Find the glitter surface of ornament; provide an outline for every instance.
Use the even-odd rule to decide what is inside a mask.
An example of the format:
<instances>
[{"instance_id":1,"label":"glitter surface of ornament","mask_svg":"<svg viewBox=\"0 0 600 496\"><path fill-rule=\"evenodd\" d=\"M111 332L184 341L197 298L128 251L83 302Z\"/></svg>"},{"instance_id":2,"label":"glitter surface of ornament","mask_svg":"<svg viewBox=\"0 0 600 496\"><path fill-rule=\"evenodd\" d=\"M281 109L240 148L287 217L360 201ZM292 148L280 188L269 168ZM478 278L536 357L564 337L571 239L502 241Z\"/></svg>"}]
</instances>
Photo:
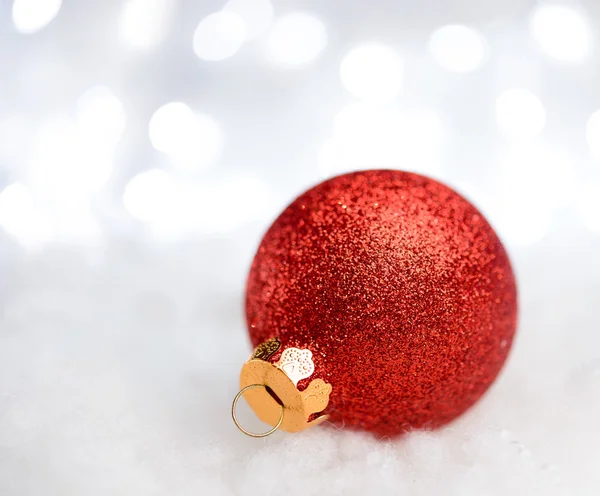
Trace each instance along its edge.
<instances>
[{"instance_id":1,"label":"glitter surface of ornament","mask_svg":"<svg viewBox=\"0 0 600 496\"><path fill-rule=\"evenodd\" d=\"M251 267L247 285L246 312L251 342L255 346L277 335L285 347L309 348L313 354L316 374L334 387L326 413L335 424L392 436L411 428L433 428L451 421L476 402L496 378L510 350L516 326L517 304L515 281L507 254L492 228L475 207L451 189L434 180L414 174L384 169L347 174L327 181L307 191L286 208L264 236ZM309 383L305 379L297 384L300 391Z\"/></svg>"}]
</instances>

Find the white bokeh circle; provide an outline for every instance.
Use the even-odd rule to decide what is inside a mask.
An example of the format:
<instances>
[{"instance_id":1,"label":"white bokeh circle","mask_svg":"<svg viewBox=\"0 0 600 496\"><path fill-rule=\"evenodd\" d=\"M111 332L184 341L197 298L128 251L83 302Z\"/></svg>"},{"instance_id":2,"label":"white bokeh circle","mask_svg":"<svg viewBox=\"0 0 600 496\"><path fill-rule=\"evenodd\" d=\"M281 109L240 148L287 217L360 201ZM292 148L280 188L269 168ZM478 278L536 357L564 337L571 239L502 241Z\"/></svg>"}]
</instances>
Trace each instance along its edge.
<instances>
[{"instance_id":1,"label":"white bokeh circle","mask_svg":"<svg viewBox=\"0 0 600 496\"><path fill-rule=\"evenodd\" d=\"M273 63L280 66L293 68L307 65L319 56L326 46L328 41L327 31L324 23L319 18L312 14L304 12L293 12L282 16L277 19L270 31L266 43L266 51L268 59Z\"/></svg>"},{"instance_id":2,"label":"white bokeh circle","mask_svg":"<svg viewBox=\"0 0 600 496\"><path fill-rule=\"evenodd\" d=\"M123 5L119 21L119 32L121 39L129 45L136 48L149 48L157 45L162 41L166 34L169 25L172 19L175 8L174 0L129 0Z\"/></svg>"},{"instance_id":3,"label":"white bokeh circle","mask_svg":"<svg viewBox=\"0 0 600 496\"><path fill-rule=\"evenodd\" d=\"M534 10L531 16L531 33L543 52L560 61L574 63L584 61L590 54L592 42L591 31L587 20L581 12L566 5L556 4L542 4Z\"/></svg>"},{"instance_id":4,"label":"white bokeh circle","mask_svg":"<svg viewBox=\"0 0 600 496\"><path fill-rule=\"evenodd\" d=\"M340 68L340 77L345 88L352 94L365 102L376 103L387 103L395 99L399 94L402 88L403 66L401 59L391 47L377 43L369 43L354 48L344 56Z\"/></svg>"},{"instance_id":5,"label":"white bokeh circle","mask_svg":"<svg viewBox=\"0 0 600 496\"><path fill-rule=\"evenodd\" d=\"M196 55L201 59L208 61L220 61L232 57L242 46L246 38L246 26L242 17L235 12L226 10L207 15L198 25L194 33L193 40L193 48Z\"/></svg>"},{"instance_id":6,"label":"white bokeh circle","mask_svg":"<svg viewBox=\"0 0 600 496\"><path fill-rule=\"evenodd\" d=\"M546 111L544 106L539 98L529 90L518 88L514 88L503 91L496 99L496 119L498 127L506 136L516 139L530 139L541 134L546 124Z\"/></svg>"},{"instance_id":7,"label":"white bokeh circle","mask_svg":"<svg viewBox=\"0 0 600 496\"><path fill-rule=\"evenodd\" d=\"M246 32L245 41L250 41L264 34L268 29L273 19L273 6L269 0L230 0L223 9L226 12L232 12L241 17L245 24Z\"/></svg>"},{"instance_id":8,"label":"white bokeh circle","mask_svg":"<svg viewBox=\"0 0 600 496\"><path fill-rule=\"evenodd\" d=\"M12 8L12 18L15 28L20 32L24 34L32 34L42 29L50 23L58 14L62 5L62 0L14 0Z\"/></svg>"},{"instance_id":9,"label":"white bokeh circle","mask_svg":"<svg viewBox=\"0 0 600 496\"><path fill-rule=\"evenodd\" d=\"M486 58L488 53L488 45L483 35L474 29L463 25L448 25L440 28L433 33L429 41L429 49L436 61L444 68L450 71L457 72L470 72L475 70L482 65Z\"/></svg>"},{"instance_id":10,"label":"white bokeh circle","mask_svg":"<svg viewBox=\"0 0 600 496\"><path fill-rule=\"evenodd\" d=\"M171 102L162 106L154 112L149 122L148 131L150 142L155 149L193 166L203 166L214 162L219 157L223 147L223 138L221 130L215 119L205 113L196 113L188 106L181 102Z\"/></svg>"}]
</instances>

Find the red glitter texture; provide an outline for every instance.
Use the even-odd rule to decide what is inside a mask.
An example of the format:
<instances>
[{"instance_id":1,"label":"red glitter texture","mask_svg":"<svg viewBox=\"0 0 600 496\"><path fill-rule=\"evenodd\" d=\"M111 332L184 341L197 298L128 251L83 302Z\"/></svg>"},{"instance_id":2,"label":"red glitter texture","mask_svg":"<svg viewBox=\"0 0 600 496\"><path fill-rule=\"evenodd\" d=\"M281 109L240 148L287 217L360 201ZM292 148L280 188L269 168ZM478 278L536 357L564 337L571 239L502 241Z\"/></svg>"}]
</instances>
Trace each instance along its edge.
<instances>
[{"instance_id":1,"label":"red glitter texture","mask_svg":"<svg viewBox=\"0 0 600 496\"><path fill-rule=\"evenodd\" d=\"M326 181L307 191L286 208L264 236L251 268L247 285L246 314L253 346L277 335L284 345L311 349L316 370L311 378L298 383L301 390L314 378L322 378L334 387L326 411L333 423L391 437L411 428L434 428L453 420L476 402L496 378L508 354L515 333L517 309L515 280L506 252L485 218L460 195L437 181L411 173L387 170L351 173Z\"/></svg>"}]
</instances>

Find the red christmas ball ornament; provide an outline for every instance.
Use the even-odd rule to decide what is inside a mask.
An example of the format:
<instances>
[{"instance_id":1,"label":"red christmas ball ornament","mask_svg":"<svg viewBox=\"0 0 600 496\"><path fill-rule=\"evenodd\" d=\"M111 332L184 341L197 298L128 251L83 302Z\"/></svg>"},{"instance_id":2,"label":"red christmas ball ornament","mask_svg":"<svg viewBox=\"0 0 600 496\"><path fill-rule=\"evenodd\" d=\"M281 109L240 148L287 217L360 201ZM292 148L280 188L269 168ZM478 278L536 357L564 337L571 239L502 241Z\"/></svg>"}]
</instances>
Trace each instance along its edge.
<instances>
[{"instance_id":1,"label":"red christmas ball ornament","mask_svg":"<svg viewBox=\"0 0 600 496\"><path fill-rule=\"evenodd\" d=\"M505 249L483 215L459 194L435 180L411 173L388 170L376 170L347 174L326 181L305 192L287 207L266 233L254 258L247 282L246 311L250 339L257 348L242 370L238 400L242 393L260 418L275 428L295 432L328 419L335 424L390 437L412 428L435 428L453 420L475 403L495 380L510 350L516 327L517 303L515 280Z\"/></svg>"}]
</instances>

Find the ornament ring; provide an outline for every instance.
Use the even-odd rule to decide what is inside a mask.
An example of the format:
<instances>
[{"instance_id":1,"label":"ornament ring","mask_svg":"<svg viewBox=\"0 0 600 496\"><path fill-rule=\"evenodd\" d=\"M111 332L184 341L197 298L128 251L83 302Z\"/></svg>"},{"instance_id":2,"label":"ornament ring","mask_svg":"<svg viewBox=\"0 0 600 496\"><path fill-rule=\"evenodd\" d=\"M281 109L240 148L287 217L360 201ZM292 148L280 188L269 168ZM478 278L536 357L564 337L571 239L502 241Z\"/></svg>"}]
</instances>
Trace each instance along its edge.
<instances>
[{"instance_id":1,"label":"ornament ring","mask_svg":"<svg viewBox=\"0 0 600 496\"><path fill-rule=\"evenodd\" d=\"M281 425L283 421L284 415L284 408L281 404L281 410L279 419L277 423L273 428L266 432L262 433L254 433L247 430L241 426L237 418L236 411L236 407L238 402L240 398L247 390L259 387L262 387L266 389L266 386L261 384L250 384L239 391L235 397L232 404L232 417L235 424L239 430L250 437L259 438L267 437L277 431Z\"/></svg>"}]
</instances>

